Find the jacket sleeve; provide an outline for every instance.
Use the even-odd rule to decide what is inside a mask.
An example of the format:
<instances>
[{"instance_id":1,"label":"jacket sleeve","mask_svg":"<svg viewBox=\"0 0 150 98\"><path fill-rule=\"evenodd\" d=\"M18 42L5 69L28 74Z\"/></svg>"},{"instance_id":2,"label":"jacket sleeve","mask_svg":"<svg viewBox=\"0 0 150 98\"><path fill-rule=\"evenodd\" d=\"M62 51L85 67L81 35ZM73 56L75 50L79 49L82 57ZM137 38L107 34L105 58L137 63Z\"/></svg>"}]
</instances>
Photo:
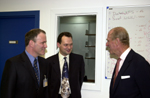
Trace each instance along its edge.
<instances>
[{"instance_id":1,"label":"jacket sleeve","mask_svg":"<svg viewBox=\"0 0 150 98\"><path fill-rule=\"evenodd\" d=\"M7 60L5 64L5 65L2 77L1 84L1 98L14 98L15 92L15 87L16 79L16 75L15 66L13 66L12 62L9 60Z\"/></svg>"},{"instance_id":2,"label":"jacket sleeve","mask_svg":"<svg viewBox=\"0 0 150 98\"><path fill-rule=\"evenodd\" d=\"M85 73L85 64L83 59L83 55L81 59L80 74L80 90L82 86Z\"/></svg>"},{"instance_id":3,"label":"jacket sleeve","mask_svg":"<svg viewBox=\"0 0 150 98\"><path fill-rule=\"evenodd\" d=\"M146 61L144 61L137 64L137 66L138 66L135 73L135 80L141 93L142 97L143 98L150 98L150 92L149 94L150 90L150 64Z\"/></svg>"}]
</instances>

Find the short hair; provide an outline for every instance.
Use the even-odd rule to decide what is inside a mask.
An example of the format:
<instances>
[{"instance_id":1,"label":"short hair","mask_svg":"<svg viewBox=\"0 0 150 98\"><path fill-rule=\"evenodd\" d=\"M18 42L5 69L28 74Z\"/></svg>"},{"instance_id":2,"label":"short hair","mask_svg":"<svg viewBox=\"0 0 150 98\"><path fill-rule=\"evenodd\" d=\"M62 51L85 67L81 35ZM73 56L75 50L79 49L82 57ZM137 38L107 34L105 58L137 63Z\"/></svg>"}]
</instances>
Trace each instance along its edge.
<instances>
[{"instance_id":1,"label":"short hair","mask_svg":"<svg viewBox=\"0 0 150 98\"><path fill-rule=\"evenodd\" d=\"M40 29L36 28L38 29L32 29L28 32L25 34L25 46L27 46L28 45L30 40L34 40L32 41L36 42L36 39L34 38L36 38L38 34L42 33L46 34L46 32L44 30Z\"/></svg>"},{"instance_id":2,"label":"short hair","mask_svg":"<svg viewBox=\"0 0 150 98\"><path fill-rule=\"evenodd\" d=\"M61 44L62 40L63 35L64 36L73 38L72 37L72 34L69 32L64 32L60 33L57 39L57 42Z\"/></svg>"},{"instance_id":3,"label":"short hair","mask_svg":"<svg viewBox=\"0 0 150 98\"><path fill-rule=\"evenodd\" d=\"M112 40L113 40L117 38L119 38L121 42L125 45L128 45L129 47L129 37L128 33L125 28L121 27L116 27L112 29L111 28L112 32L111 36Z\"/></svg>"}]
</instances>

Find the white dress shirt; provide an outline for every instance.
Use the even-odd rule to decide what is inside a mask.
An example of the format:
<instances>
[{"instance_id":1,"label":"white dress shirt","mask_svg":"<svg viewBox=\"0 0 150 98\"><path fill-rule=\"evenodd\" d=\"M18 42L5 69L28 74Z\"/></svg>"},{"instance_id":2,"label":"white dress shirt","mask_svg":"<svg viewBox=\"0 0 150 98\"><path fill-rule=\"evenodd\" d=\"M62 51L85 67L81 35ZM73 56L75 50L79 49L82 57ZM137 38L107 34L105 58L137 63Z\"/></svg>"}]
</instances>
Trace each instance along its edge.
<instances>
[{"instance_id":1,"label":"white dress shirt","mask_svg":"<svg viewBox=\"0 0 150 98\"><path fill-rule=\"evenodd\" d=\"M123 64L125 59L126 59L126 57L130 51L132 49L130 47L124 51L121 56L120 55L121 60L119 64L119 68L118 70L119 72Z\"/></svg>"},{"instance_id":2,"label":"white dress shirt","mask_svg":"<svg viewBox=\"0 0 150 98\"><path fill-rule=\"evenodd\" d=\"M62 81L62 70L63 70L64 62L65 60L64 60L64 57L68 57L66 58L67 64L68 64L68 68L69 68L69 55L66 56L64 56L59 52L58 57L59 57L59 64L60 64L61 81ZM61 94L61 85L59 90L59 94ZM61 82L60 83L61 84ZM69 69L68 70L69 70Z\"/></svg>"}]
</instances>

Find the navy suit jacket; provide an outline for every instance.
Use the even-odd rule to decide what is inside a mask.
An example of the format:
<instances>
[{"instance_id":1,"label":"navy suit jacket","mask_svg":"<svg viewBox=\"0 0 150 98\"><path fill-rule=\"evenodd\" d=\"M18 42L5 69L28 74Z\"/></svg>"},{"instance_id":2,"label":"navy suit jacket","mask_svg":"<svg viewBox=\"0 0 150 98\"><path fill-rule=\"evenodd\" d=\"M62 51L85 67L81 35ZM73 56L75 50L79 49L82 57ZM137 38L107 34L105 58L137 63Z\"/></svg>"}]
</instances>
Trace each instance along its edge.
<instances>
[{"instance_id":1,"label":"navy suit jacket","mask_svg":"<svg viewBox=\"0 0 150 98\"><path fill-rule=\"evenodd\" d=\"M69 80L71 91L71 96L68 98L81 98L81 89L83 81L85 69L84 70L85 65L84 63L83 56L71 53L69 57ZM61 77L60 69L59 60L58 54L52 56L48 58L47 57L47 61L49 64L49 71L50 69L49 77L47 78L51 79L49 81L49 86L50 98L58 98L59 90L60 89Z\"/></svg>"},{"instance_id":2,"label":"navy suit jacket","mask_svg":"<svg viewBox=\"0 0 150 98\"><path fill-rule=\"evenodd\" d=\"M40 86L38 86L38 83L35 74L34 70L30 61L28 57L24 51L22 54L16 56L11 58L6 61L1 82L1 98L45 98L46 96L46 88L49 88L47 87L43 87L43 83L44 75L47 75L46 66L47 66L45 62L47 61L44 58L40 57L38 57L38 59L40 70Z\"/></svg>"},{"instance_id":3,"label":"navy suit jacket","mask_svg":"<svg viewBox=\"0 0 150 98\"><path fill-rule=\"evenodd\" d=\"M150 98L150 65L143 57L136 53L131 49L131 50L127 56L120 70L116 79L116 81L114 86L113 88L113 84L114 72L113 74L110 86L110 98Z\"/></svg>"}]
</instances>

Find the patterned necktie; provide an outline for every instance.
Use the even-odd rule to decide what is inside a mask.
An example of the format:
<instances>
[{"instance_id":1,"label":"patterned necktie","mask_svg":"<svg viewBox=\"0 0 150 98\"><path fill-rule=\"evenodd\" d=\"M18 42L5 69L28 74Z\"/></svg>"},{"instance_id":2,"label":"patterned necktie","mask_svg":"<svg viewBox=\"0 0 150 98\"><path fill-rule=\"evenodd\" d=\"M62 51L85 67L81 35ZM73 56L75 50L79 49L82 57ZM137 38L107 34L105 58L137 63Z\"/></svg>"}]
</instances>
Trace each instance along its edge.
<instances>
[{"instance_id":1,"label":"patterned necktie","mask_svg":"<svg viewBox=\"0 0 150 98\"><path fill-rule=\"evenodd\" d=\"M118 58L116 66L115 75L114 74L113 86L114 88L115 81L118 74L119 66L120 60L122 59Z\"/></svg>"},{"instance_id":2,"label":"patterned necktie","mask_svg":"<svg viewBox=\"0 0 150 98\"><path fill-rule=\"evenodd\" d=\"M68 65L66 59L66 57L64 57L64 61L65 59L62 73L62 77L61 88L61 94L62 98L68 98L70 95L70 89L69 80L68 69Z\"/></svg>"},{"instance_id":3,"label":"patterned necktie","mask_svg":"<svg viewBox=\"0 0 150 98\"><path fill-rule=\"evenodd\" d=\"M65 76L65 78L68 78L68 65L66 59L66 57L64 57L64 61L65 59L64 64L62 74L62 80Z\"/></svg>"},{"instance_id":4,"label":"patterned necktie","mask_svg":"<svg viewBox=\"0 0 150 98\"><path fill-rule=\"evenodd\" d=\"M38 86L40 81L39 80L39 76L37 64L37 59L35 59L34 62L34 68L35 74L38 82Z\"/></svg>"}]
</instances>

